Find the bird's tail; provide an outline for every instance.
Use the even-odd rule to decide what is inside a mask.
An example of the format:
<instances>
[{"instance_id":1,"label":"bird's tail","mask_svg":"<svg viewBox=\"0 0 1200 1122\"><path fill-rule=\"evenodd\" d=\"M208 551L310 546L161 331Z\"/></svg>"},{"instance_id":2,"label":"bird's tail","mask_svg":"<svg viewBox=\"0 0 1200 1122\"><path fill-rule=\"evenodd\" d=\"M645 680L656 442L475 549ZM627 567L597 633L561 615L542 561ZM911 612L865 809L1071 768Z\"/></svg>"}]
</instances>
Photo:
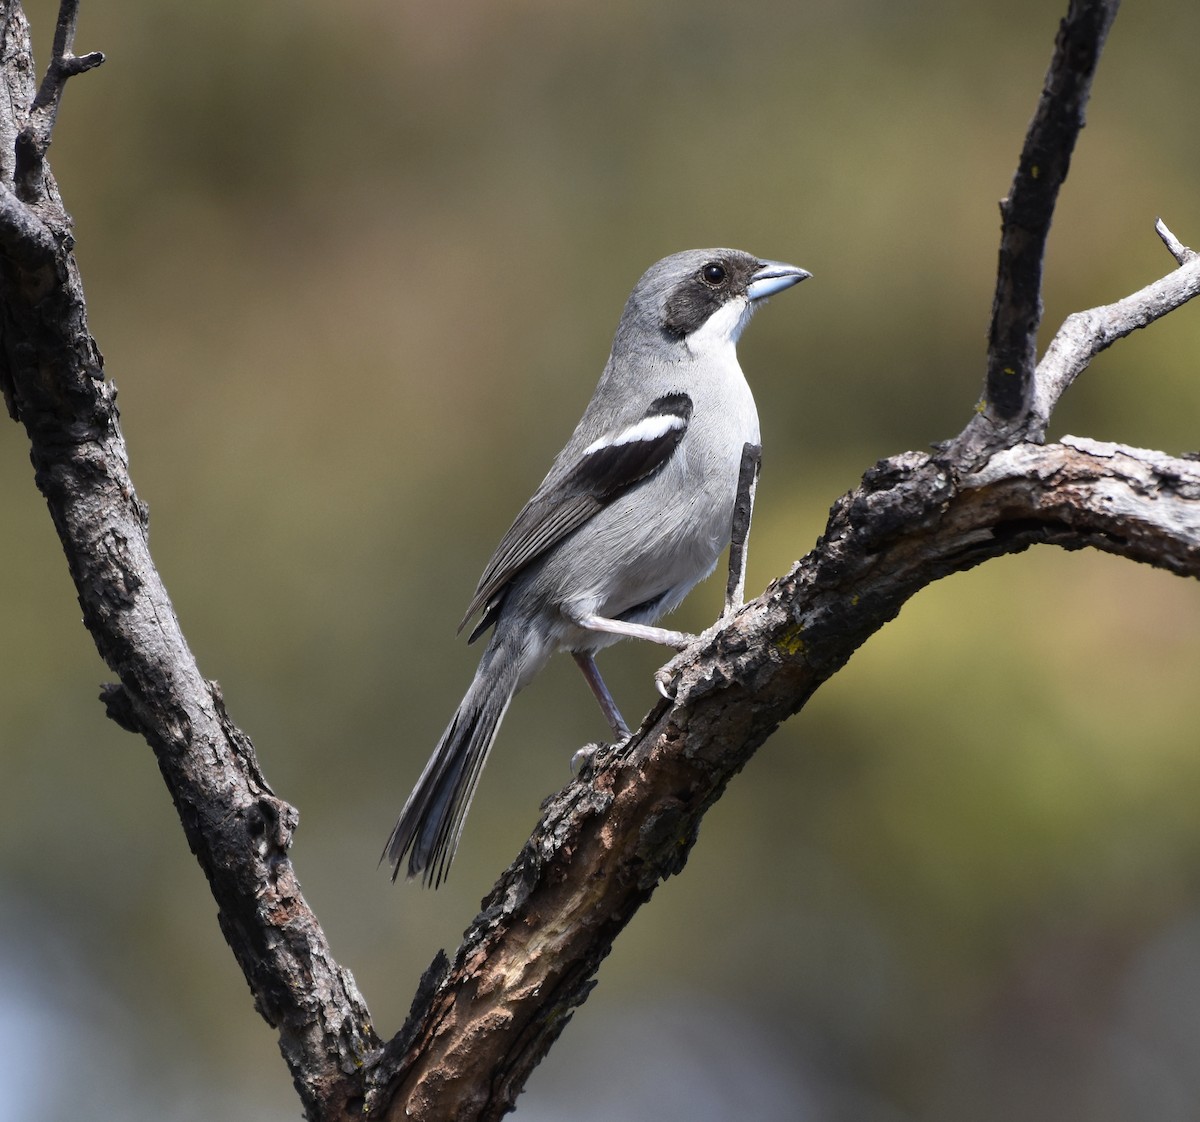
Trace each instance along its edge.
<instances>
[{"instance_id":1,"label":"bird's tail","mask_svg":"<svg viewBox=\"0 0 1200 1122\"><path fill-rule=\"evenodd\" d=\"M411 793L390 836L382 857L393 866L392 879L397 879L403 859L408 854L407 875L410 879L421 873L424 885L436 887L444 880L455 853L474 791L503 717L518 686L520 661L514 652L504 650L499 636L493 636L470 686Z\"/></svg>"}]
</instances>

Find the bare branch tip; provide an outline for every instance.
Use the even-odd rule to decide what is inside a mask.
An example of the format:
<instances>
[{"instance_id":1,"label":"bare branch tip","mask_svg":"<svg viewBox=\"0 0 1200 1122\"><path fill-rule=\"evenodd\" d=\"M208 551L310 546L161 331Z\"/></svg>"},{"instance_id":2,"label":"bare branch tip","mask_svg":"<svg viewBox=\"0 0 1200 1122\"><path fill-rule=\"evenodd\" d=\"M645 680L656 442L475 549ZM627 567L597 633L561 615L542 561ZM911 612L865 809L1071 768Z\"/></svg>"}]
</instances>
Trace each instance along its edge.
<instances>
[{"instance_id":1,"label":"bare branch tip","mask_svg":"<svg viewBox=\"0 0 1200 1122\"><path fill-rule=\"evenodd\" d=\"M1155 224L1156 232L1168 250L1181 266L1193 260L1198 256L1197 252L1186 246L1175 236L1162 219L1158 218Z\"/></svg>"},{"instance_id":2,"label":"bare branch tip","mask_svg":"<svg viewBox=\"0 0 1200 1122\"><path fill-rule=\"evenodd\" d=\"M105 62L105 55L98 50L81 56L69 56L63 60L64 67L69 75L74 75L83 73L99 66Z\"/></svg>"}]
</instances>

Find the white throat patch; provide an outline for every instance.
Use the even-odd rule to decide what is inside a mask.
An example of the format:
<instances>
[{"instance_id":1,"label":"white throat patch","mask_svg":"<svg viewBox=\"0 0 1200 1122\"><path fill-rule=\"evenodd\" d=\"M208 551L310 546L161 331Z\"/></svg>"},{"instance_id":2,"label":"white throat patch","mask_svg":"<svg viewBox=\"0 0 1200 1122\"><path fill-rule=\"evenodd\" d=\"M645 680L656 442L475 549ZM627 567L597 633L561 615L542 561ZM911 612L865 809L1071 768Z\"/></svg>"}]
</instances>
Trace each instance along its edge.
<instances>
[{"instance_id":1,"label":"white throat patch","mask_svg":"<svg viewBox=\"0 0 1200 1122\"><path fill-rule=\"evenodd\" d=\"M717 311L698 329L686 337L686 344L690 352L697 357L716 353L727 347L733 348L751 317L754 309L747 297L741 296L729 301Z\"/></svg>"}]
</instances>

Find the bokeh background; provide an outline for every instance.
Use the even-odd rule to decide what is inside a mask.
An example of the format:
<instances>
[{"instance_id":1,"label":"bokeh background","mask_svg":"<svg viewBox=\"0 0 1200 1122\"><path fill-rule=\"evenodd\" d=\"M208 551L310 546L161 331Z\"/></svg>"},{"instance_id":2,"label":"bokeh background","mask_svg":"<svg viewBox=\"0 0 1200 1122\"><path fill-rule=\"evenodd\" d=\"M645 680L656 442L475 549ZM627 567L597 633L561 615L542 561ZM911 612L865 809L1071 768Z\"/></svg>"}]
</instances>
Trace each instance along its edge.
<instances>
[{"instance_id":1,"label":"bokeh background","mask_svg":"<svg viewBox=\"0 0 1200 1122\"><path fill-rule=\"evenodd\" d=\"M118 386L135 482L151 509L153 550L204 673L217 678L276 790L302 813L294 854L305 891L387 1035L400 1025L419 975L439 947L452 945L566 773L572 751L605 728L570 660L554 665L514 704L478 797L450 883L437 894L390 884L375 863L394 817L475 666L454 628L491 548L570 430L600 371L625 295L648 263L682 247L731 244L808 267L815 278L759 315L740 348L762 411L766 460L749 563L754 592L811 547L830 503L878 458L953 435L969 417L982 375L999 213L1066 0L963 5L949 0L566 2L139 3L85 3L77 48L105 50L106 66L70 84L50 157L74 218L94 331ZM764 748L709 815L685 873L663 886L604 963L599 986L531 1081L518 1112L525 1119L1160 1120L1194 1118L1200 1110L1200 594L1194 584L1108 557L1045 550L992 563L925 591ZM272 1032L256 1015L146 745L105 720L96 687L109 678L88 637L17 426L0 427L0 1119L292 1119L300 1112ZM1045 341L1065 313L1120 297L1171 268L1151 225L1162 214L1185 242L1200 243L1195 65L1200 5L1144 0L1118 16L1050 243ZM1179 452L1200 447L1200 308L1188 307L1101 357L1064 401L1053 429ZM649 707L659 652L626 643L603 656L605 674L631 719ZM720 603L714 580L674 618L700 629ZM40 65L53 32L53 5L31 4Z\"/></svg>"}]
</instances>

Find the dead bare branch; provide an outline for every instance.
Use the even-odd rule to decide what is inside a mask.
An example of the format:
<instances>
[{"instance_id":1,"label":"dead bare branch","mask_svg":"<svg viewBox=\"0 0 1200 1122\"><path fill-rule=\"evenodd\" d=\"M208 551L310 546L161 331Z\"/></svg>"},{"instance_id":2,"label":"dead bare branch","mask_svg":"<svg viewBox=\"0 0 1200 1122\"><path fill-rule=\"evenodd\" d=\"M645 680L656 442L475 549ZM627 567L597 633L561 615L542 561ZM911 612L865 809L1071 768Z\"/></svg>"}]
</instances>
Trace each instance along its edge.
<instances>
[{"instance_id":1,"label":"dead bare branch","mask_svg":"<svg viewBox=\"0 0 1200 1122\"><path fill-rule=\"evenodd\" d=\"M6 98L0 102L0 382L29 437L37 482L51 510L92 638L119 681L104 689L105 707L121 727L141 732L152 749L217 904L221 926L265 1019L275 1027L308 1118L495 1119L510 1110L527 1077L587 995L612 942L661 881L683 869L703 815L763 741L917 592L943 576L1037 544L1088 546L1189 576L1200 576L1200 464L1154 452L1074 438L1047 447L1037 443L1061 394L1097 352L1200 292L1198 257L1159 225L1180 268L1129 297L1069 318L1038 367L1033 362L1045 237L1078 132L1099 53L1116 9L1115 0L1072 0L1005 211L985 406L961 434L934 454L910 452L879 462L834 508L816 548L766 592L704 635L664 669L669 692L630 741L596 751L583 774L547 802L538 828L489 896L453 960L440 953L422 980L406 1026L384 1047L350 973L338 964L301 892L288 852L298 815L270 791L248 738L229 718L219 688L200 674L148 549L146 511L133 489L112 386L91 335L66 212L44 159L65 80L99 63L101 55L72 55L78 0L63 0L52 63L39 90L33 90L28 30L17 0L2 0Z\"/></svg>"},{"instance_id":2,"label":"dead bare branch","mask_svg":"<svg viewBox=\"0 0 1200 1122\"><path fill-rule=\"evenodd\" d=\"M1058 31L1055 50L1035 114L1030 124L1009 195L1001 202L1002 228L997 279L989 336L988 363L980 419L974 427L980 443L988 428L1003 432L1022 423L1029 406L1036 355L1036 340L1042 317L1041 283L1046 243L1059 191L1066 178L1077 137L1084 125L1085 111L1099 57L1119 5L1119 0L1072 0Z\"/></svg>"},{"instance_id":3,"label":"dead bare branch","mask_svg":"<svg viewBox=\"0 0 1200 1122\"><path fill-rule=\"evenodd\" d=\"M1166 225L1160 217L1156 222L1155 229L1161 239L1180 265L1186 264L1198 255L1195 251L1183 245Z\"/></svg>"},{"instance_id":4,"label":"dead bare branch","mask_svg":"<svg viewBox=\"0 0 1200 1122\"><path fill-rule=\"evenodd\" d=\"M682 870L704 814L759 746L917 592L942 577L1039 544L1094 548L1200 578L1200 464L1158 453L1072 438L1057 445L1017 444L960 478L954 466L934 456L911 452L882 462L835 505L823 539L791 572L668 664L675 701L658 704L629 743L597 751L588 771L547 802L541 820L517 861L503 874L449 965L440 959L430 970L409 1023L371 1077L371 1111L387 1118L498 1118L510 1108L525 1079L590 991L595 972L622 928L663 879Z\"/></svg>"},{"instance_id":5,"label":"dead bare branch","mask_svg":"<svg viewBox=\"0 0 1200 1122\"><path fill-rule=\"evenodd\" d=\"M1071 314L1059 329L1038 366L1033 379L1033 392L1028 414L1020 432L1021 439L1043 442L1051 413L1064 393L1095 356L1118 340L1146 326L1200 294L1200 256L1176 242L1185 262L1172 273L1115 303ZM1160 222L1161 232L1171 233Z\"/></svg>"},{"instance_id":6,"label":"dead bare branch","mask_svg":"<svg viewBox=\"0 0 1200 1122\"><path fill-rule=\"evenodd\" d=\"M79 13L79 0L60 0L51 59L42 82L32 102L25 125L18 134L15 153L16 169L14 180L18 196L27 203L39 199L43 190L42 173L45 156L48 149L67 80L102 64L105 56L100 52L91 52L83 56L76 56L73 51Z\"/></svg>"},{"instance_id":7,"label":"dead bare branch","mask_svg":"<svg viewBox=\"0 0 1200 1122\"><path fill-rule=\"evenodd\" d=\"M219 689L200 674L148 549L146 510L134 491L112 383L104 378L102 357L88 330L83 288L71 249L70 224L48 166L39 165L36 204L19 199L12 182L0 183L0 376L12 413L27 429L37 484L50 507L91 637L121 684L105 688L106 705L124 727L135 727L152 746L188 839L216 898L222 930L245 974L260 1012L279 1031L280 1045L310 1117L333 1117L350 1112L358 1072L380 1044L352 977L334 960L323 931L305 901L287 853L298 816L293 808L275 797L261 774L249 739L228 719ZM36 138L53 115L37 123L27 23L15 0L3 3L5 79L18 96L0 102L0 136ZM55 103L65 73L79 71L68 63L57 79L48 79ZM69 50L74 4L69 28L58 39L61 51ZM17 177L17 160L1 164Z\"/></svg>"}]
</instances>

